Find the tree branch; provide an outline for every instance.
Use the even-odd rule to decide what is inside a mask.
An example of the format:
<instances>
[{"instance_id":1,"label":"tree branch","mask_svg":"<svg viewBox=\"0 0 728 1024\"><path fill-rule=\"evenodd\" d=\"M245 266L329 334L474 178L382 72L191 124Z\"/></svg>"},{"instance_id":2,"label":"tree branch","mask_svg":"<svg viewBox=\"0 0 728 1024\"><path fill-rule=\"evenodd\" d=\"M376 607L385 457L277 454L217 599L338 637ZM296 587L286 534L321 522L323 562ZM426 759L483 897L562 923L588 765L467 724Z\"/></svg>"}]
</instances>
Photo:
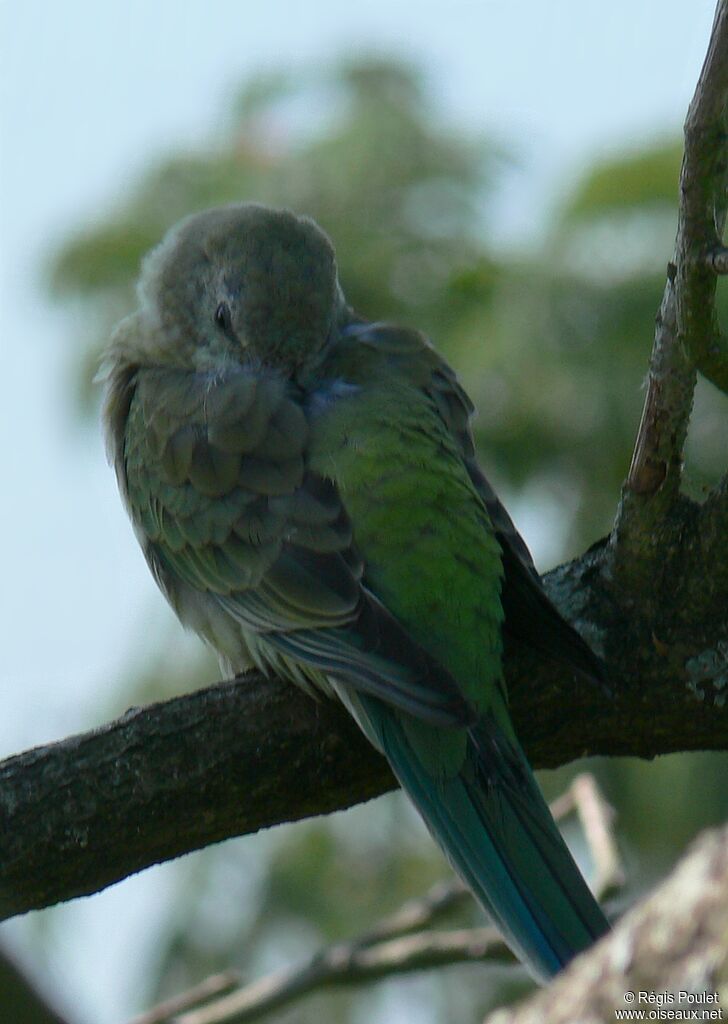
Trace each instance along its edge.
<instances>
[{"instance_id":1,"label":"tree branch","mask_svg":"<svg viewBox=\"0 0 728 1024\"><path fill-rule=\"evenodd\" d=\"M624 884L625 879L613 831L615 813L602 794L593 775L589 773L582 773L575 778L566 792L551 804L551 811L556 821L560 821L572 811L576 811L587 841L594 865L594 875L592 889L597 899L603 899L606 895Z\"/></svg>"},{"instance_id":2,"label":"tree branch","mask_svg":"<svg viewBox=\"0 0 728 1024\"><path fill-rule=\"evenodd\" d=\"M489 1016L484 1024L570 1024L581 1020L600 1024L615 1021L615 1010L644 1011L644 1020L657 1003L640 999L640 992L664 998L674 997L667 1010L683 1010L685 1020L691 1009L722 1010L725 1019L728 984L728 827L703 834L669 877L647 900L631 909L608 936L578 958L548 986L514 1009L501 1009ZM691 998L679 998L682 992Z\"/></svg>"},{"instance_id":3,"label":"tree branch","mask_svg":"<svg viewBox=\"0 0 728 1024\"><path fill-rule=\"evenodd\" d=\"M21 754L0 764L0 916L4 917L98 890L144 867L234 835L284 821L327 812L376 795L395 785L385 760L376 755L342 709L332 702L317 704L288 684L253 674L240 681L232 681L142 709L135 708L103 728Z\"/></svg>"},{"instance_id":4,"label":"tree branch","mask_svg":"<svg viewBox=\"0 0 728 1024\"><path fill-rule=\"evenodd\" d=\"M239 985L219 998L214 990L230 979L218 975L134 1019L130 1024L240 1024L260 1019L316 989L332 986L361 984L397 974L466 962L514 962L514 958L496 929L483 927L435 932L427 929L452 909L473 899L471 892L457 878L434 885L425 896L408 902L365 934L349 941L336 943L320 951L303 964L281 970L246 985ZM593 891L597 897L622 884L623 876L612 830L613 812L600 793L594 777L586 773L576 777L566 792L550 806L557 821L576 811L598 872Z\"/></svg>"},{"instance_id":5,"label":"tree branch","mask_svg":"<svg viewBox=\"0 0 728 1024\"><path fill-rule=\"evenodd\" d=\"M691 411L697 370L723 390L728 391L728 345L721 335L715 306L716 278L724 258L720 256L726 214L728 179L726 148L728 124L728 4L719 0L707 54L685 124L685 147L680 179L680 198L675 251L657 320L644 406L634 452L612 538L612 569L621 582L647 592L655 589L665 551L680 543L680 517L672 515L678 500L683 450Z\"/></svg>"},{"instance_id":6,"label":"tree branch","mask_svg":"<svg viewBox=\"0 0 728 1024\"><path fill-rule=\"evenodd\" d=\"M0 916L5 917L96 891L144 867L235 835L349 806L395 787L387 763L367 743L342 708L330 701L314 702L289 684L252 675L128 713L101 729L21 754L0 764ZM604 545L548 575L546 583L558 606L606 656L615 689L610 700L595 686L520 651L507 654L507 671L514 721L529 758L536 767L552 767L582 756L624 754L647 757L678 750L728 749L728 628L723 610L728 604L728 568L721 574L714 567L726 564L725 534L715 533L712 546L704 536L696 547L680 553L680 573L657 618L648 618L623 594L621 600L601 572ZM697 597L685 607L690 579Z\"/></svg>"},{"instance_id":7,"label":"tree branch","mask_svg":"<svg viewBox=\"0 0 728 1024\"><path fill-rule=\"evenodd\" d=\"M718 387L728 393L728 347L721 335L715 305L717 267L709 264L705 257L721 248L728 204L728 60L728 5L722 0L717 5L708 51L685 123L685 149L680 181L681 198L675 261L677 269L676 296L679 339L697 369Z\"/></svg>"},{"instance_id":8,"label":"tree branch","mask_svg":"<svg viewBox=\"0 0 728 1024\"><path fill-rule=\"evenodd\" d=\"M258 1019L277 1009L286 1006L314 990L332 985L341 986L360 985L394 975L470 962L513 962L513 955L493 927L463 929L418 933L395 938L371 947L345 943L328 948L303 967L283 970L221 998L209 1006L191 1010L168 1020L174 1024L240 1024Z\"/></svg>"}]
</instances>

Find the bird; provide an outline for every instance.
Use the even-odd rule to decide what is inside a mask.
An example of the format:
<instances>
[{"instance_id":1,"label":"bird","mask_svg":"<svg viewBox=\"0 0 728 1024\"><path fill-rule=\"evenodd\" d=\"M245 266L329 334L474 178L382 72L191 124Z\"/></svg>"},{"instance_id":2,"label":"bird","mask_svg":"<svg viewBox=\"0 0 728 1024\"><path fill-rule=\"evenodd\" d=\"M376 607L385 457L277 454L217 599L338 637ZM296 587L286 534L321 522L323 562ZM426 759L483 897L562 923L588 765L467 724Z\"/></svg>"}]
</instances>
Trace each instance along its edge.
<instances>
[{"instance_id":1,"label":"bird","mask_svg":"<svg viewBox=\"0 0 728 1024\"><path fill-rule=\"evenodd\" d=\"M603 678L603 663L549 601L524 541L476 461L470 423L474 407L453 371L422 332L360 317L349 305L340 286L333 243L310 217L245 201L192 214L173 228L142 262L135 310L115 327L103 361L103 417L109 457L134 531L156 582L184 626L196 632L217 653L223 673L232 678L254 668L290 681L315 698L340 700L372 744L382 752L437 843L534 979L544 983L608 930L607 923L549 813L511 722L503 668L504 645L511 642L592 681Z\"/></svg>"}]
</instances>

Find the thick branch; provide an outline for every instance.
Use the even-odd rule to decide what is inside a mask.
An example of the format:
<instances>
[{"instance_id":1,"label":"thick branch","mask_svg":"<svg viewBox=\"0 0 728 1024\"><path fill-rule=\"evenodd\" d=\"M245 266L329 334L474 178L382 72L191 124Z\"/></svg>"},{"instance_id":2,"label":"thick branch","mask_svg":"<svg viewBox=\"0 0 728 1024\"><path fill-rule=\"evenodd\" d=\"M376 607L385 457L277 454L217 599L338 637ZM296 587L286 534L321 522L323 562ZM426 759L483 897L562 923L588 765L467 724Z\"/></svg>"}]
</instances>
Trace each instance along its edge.
<instances>
[{"instance_id":1,"label":"thick branch","mask_svg":"<svg viewBox=\"0 0 728 1024\"><path fill-rule=\"evenodd\" d=\"M227 683L143 709L134 709L104 728L17 756L0 765L0 913L5 917L98 890L137 870L220 840L281 822L328 812L377 795L395 786L387 765L368 745L343 710L331 702L316 703L289 685L253 674L240 682ZM507 668L514 720L528 755L536 767L554 766L588 754L627 754L646 757L677 750L728 748L728 634L724 613L728 597L711 583L728 575L706 574L705 561L726 565L725 546L716 534L713 550L687 549L672 595L665 595L662 619L645 619L627 598L621 605L600 571L603 546L549 575L546 583L559 606L607 656L615 687L612 699L590 683L520 653L509 657ZM685 605L686 579L694 579L697 597Z\"/></svg>"}]
</instances>

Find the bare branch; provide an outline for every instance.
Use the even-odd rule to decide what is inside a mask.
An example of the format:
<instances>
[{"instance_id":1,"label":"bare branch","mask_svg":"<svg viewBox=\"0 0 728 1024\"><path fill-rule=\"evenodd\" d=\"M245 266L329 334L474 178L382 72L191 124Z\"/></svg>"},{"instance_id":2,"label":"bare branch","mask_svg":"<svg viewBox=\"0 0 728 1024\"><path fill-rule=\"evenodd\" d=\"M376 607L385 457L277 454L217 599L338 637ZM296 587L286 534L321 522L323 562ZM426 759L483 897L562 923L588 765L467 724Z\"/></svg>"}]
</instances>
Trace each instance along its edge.
<instances>
[{"instance_id":1,"label":"bare branch","mask_svg":"<svg viewBox=\"0 0 728 1024\"><path fill-rule=\"evenodd\" d=\"M472 901L472 893L458 877L454 877L436 883L424 896L410 900L392 914L381 921L357 940L357 945L369 947L381 942L423 930L429 927L437 920Z\"/></svg>"},{"instance_id":2,"label":"bare branch","mask_svg":"<svg viewBox=\"0 0 728 1024\"><path fill-rule=\"evenodd\" d=\"M229 682L142 709L133 709L104 728L27 752L0 764L0 917L97 890L141 868L222 839L283 821L335 810L356 799L366 800L396 785L386 762L372 749L343 709L332 701L317 704L293 686L253 674L241 680Z\"/></svg>"},{"instance_id":3,"label":"bare branch","mask_svg":"<svg viewBox=\"0 0 728 1024\"><path fill-rule=\"evenodd\" d=\"M161 1024L189 1009L201 1006L213 998L226 994L240 986L240 976L234 971L227 971L220 974L210 976L197 985L185 992L164 1001L149 1011L134 1018L129 1024Z\"/></svg>"},{"instance_id":4,"label":"bare branch","mask_svg":"<svg viewBox=\"0 0 728 1024\"><path fill-rule=\"evenodd\" d=\"M204 1006L197 1006L208 999L207 990L199 986L177 999L190 1011L176 1017L168 1001L130 1024L237 1024L258 1019L314 990L332 985L360 984L395 974L471 961L512 962L513 957L497 932L492 927L433 932L424 930L453 908L472 901L472 895L458 879L434 885L425 896L407 903L366 933L348 942L338 943L319 952L299 966L284 969L242 987ZM594 886L595 896L600 897L606 889L621 885L623 877L612 829L614 814L600 792L592 774L581 774L575 778L567 791L550 806L557 821L577 811L597 869L597 879L601 889Z\"/></svg>"},{"instance_id":5,"label":"bare branch","mask_svg":"<svg viewBox=\"0 0 728 1024\"><path fill-rule=\"evenodd\" d=\"M194 1010L172 1019L169 1024L238 1024L258 1019L314 990L331 985L356 985L391 975L445 966L453 963L495 961L511 962L513 957L492 927L443 932L419 933L388 940L373 947L360 948L353 944L345 943L331 947L300 968L285 969L262 979L206 1007Z\"/></svg>"},{"instance_id":6,"label":"bare branch","mask_svg":"<svg viewBox=\"0 0 728 1024\"><path fill-rule=\"evenodd\" d=\"M100 730L28 752L0 763L0 915L5 917L98 890L141 868L220 840L277 823L335 810L380 794L396 785L387 764L368 744L346 713L335 702L316 703L288 684L254 675L131 712ZM582 756L625 754L648 757L677 750L728 748L728 702L722 699L727 660L725 608L728 603L728 567L724 532L697 534L699 546L682 552L670 592L664 594L657 617L649 616L613 587L601 571L602 547L548 576L549 592L563 611L607 657L615 696L606 700L600 688L564 673L561 667L516 651L506 662L513 720L528 757L536 767L551 767ZM721 523L719 504L713 522Z\"/></svg>"},{"instance_id":7,"label":"bare branch","mask_svg":"<svg viewBox=\"0 0 728 1024\"><path fill-rule=\"evenodd\" d=\"M633 456L613 534L614 568L621 579L646 591L655 584L655 573L665 550L672 546L680 529L670 514L678 495L682 464L682 455L691 409L697 369L721 389L728 390L728 348L720 333L715 306L716 272L724 258L719 255L726 214L728 175L726 140L728 125L728 11L725 0L719 0L708 51L685 124L685 150L680 180L680 199L675 252L657 320L645 402Z\"/></svg>"},{"instance_id":8,"label":"bare branch","mask_svg":"<svg viewBox=\"0 0 728 1024\"><path fill-rule=\"evenodd\" d=\"M676 297L679 340L700 372L718 387L728 391L728 351L721 336L715 306L716 284L715 269L706 264L706 255L721 246L728 204L728 160L726 150L728 129L728 4L721 0L717 7L707 54L685 124L685 149L680 182L681 198L675 261L677 268Z\"/></svg>"},{"instance_id":9,"label":"bare branch","mask_svg":"<svg viewBox=\"0 0 728 1024\"><path fill-rule=\"evenodd\" d=\"M595 894L600 900L609 892L622 886L625 879L613 830L615 812L605 799L592 773L581 773L575 778L567 791L550 806L556 820L561 820L571 810L576 810L594 861L595 873L592 885Z\"/></svg>"}]
</instances>

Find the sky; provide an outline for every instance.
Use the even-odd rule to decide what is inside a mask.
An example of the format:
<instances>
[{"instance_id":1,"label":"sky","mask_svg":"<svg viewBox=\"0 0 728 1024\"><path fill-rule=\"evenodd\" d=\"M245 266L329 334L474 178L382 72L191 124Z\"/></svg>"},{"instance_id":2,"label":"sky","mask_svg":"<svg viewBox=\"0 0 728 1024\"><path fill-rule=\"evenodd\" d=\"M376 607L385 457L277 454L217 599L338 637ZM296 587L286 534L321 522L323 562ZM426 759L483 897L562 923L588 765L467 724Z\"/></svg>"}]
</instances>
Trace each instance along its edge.
<instances>
[{"instance_id":1,"label":"sky","mask_svg":"<svg viewBox=\"0 0 728 1024\"><path fill-rule=\"evenodd\" d=\"M0 337L4 390L0 412L3 548L2 621L6 624L0 656L0 757L99 723L125 709L113 701L130 658L144 659L139 637L150 629L176 630L147 572L121 508L97 426L79 424L68 396L72 370L66 343L81 326L79 310L53 308L42 289L44 258L65 233L125 200L139 170L162 153L216 141L225 132L227 99L243 78L255 72L320 62L343 54L379 50L412 58L426 68L430 87L444 115L455 123L499 137L514 147L522 162L504 190L494 228L502 245L522 245L542 231L554 202L589 160L680 129L703 59L714 9L707 0L616 0L601 2L370 0L363 4L229 0L157 1L0 2ZM44 975L81 1024L117 1022L129 1014L146 951L139 939L167 885L164 867L55 913L52 932L64 939L44 965ZM34 915L0 927L0 938L29 956ZM538 554L547 552L547 540L538 536L525 510L521 526Z\"/></svg>"}]
</instances>

